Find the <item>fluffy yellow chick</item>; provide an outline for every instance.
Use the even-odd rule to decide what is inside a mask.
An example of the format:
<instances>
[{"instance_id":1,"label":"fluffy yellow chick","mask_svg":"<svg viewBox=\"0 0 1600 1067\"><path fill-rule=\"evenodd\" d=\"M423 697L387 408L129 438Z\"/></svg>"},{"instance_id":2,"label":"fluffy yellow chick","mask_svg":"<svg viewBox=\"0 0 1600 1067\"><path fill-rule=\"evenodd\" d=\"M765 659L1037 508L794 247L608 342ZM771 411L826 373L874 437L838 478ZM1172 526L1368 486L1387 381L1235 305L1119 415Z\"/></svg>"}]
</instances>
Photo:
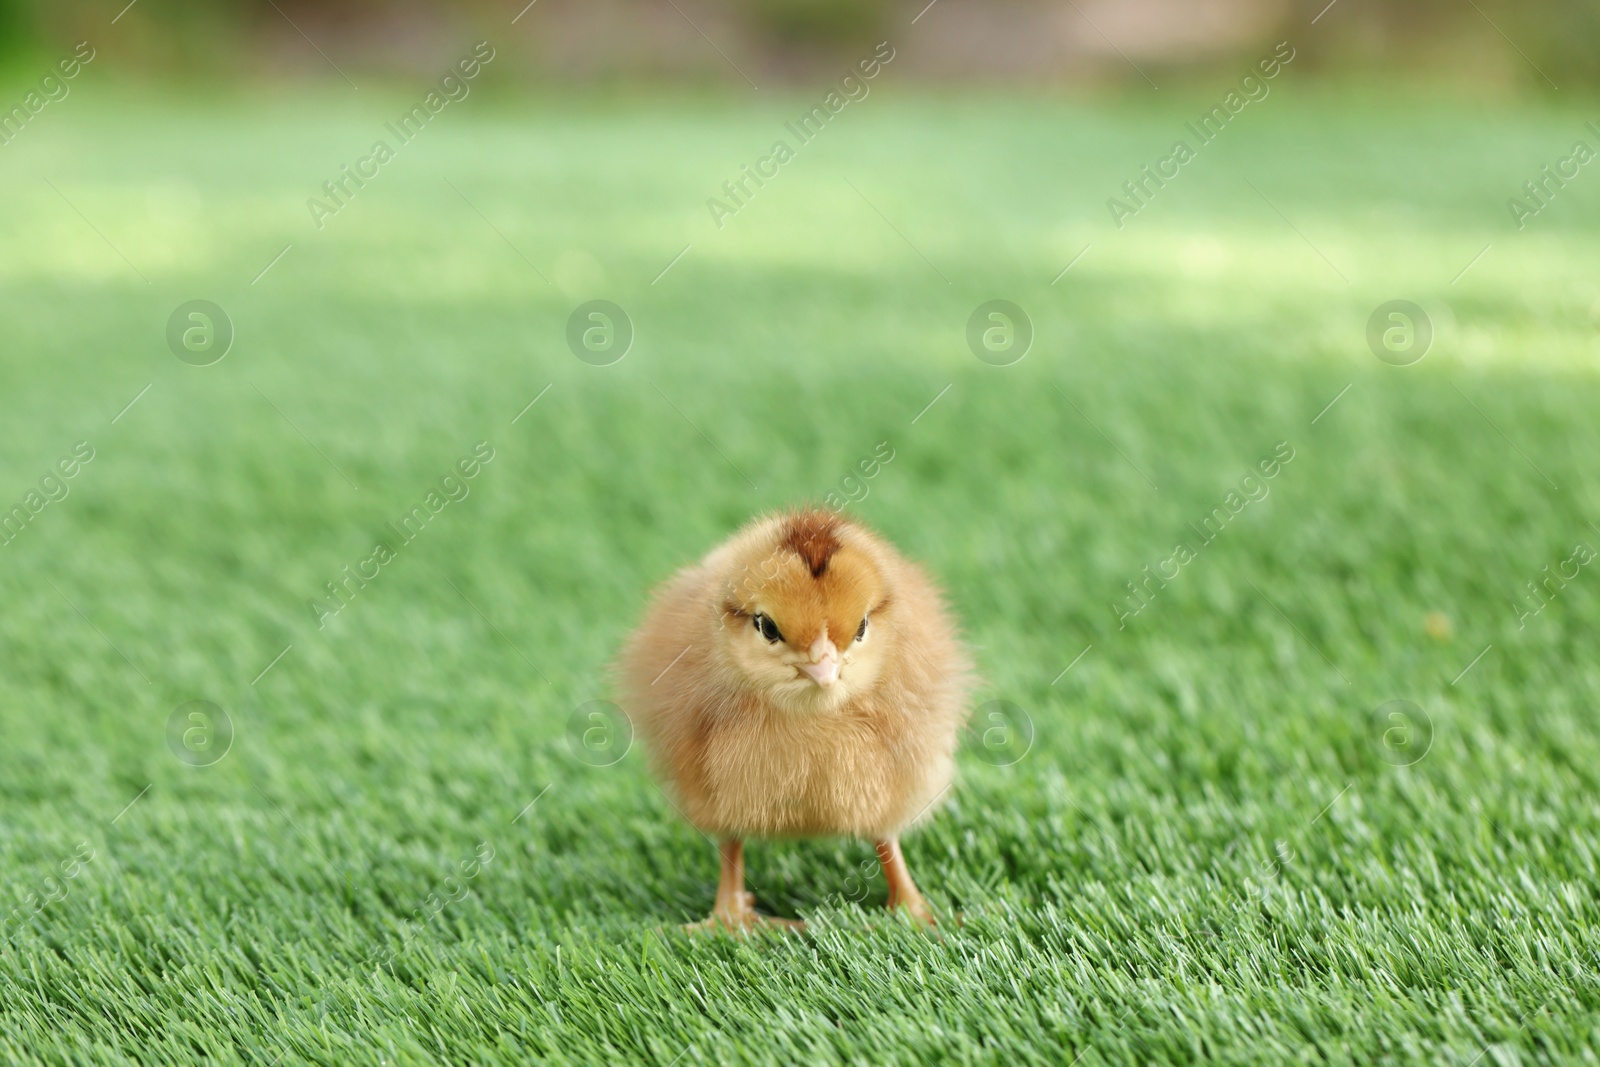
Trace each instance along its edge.
<instances>
[{"instance_id":1,"label":"fluffy yellow chick","mask_svg":"<svg viewBox=\"0 0 1600 1067\"><path fill-rule=\"evenodd\" d=\"M761 923L803 924L758 916L743 879L743 839L843 835L873 841L888 884L888 904L930 924L935 917L906 869L898 840L900 833L927 815L951 785L958 732L966 718L972 668L938 592L924 572L867 529L827 511L803 510L754 520L698 563L681 571L664 585L622 654L620 672L627 706L656 770L683 814L704 833L720 838L721 877L709 925L741 931Z\"/></svg>"}]
</instances>

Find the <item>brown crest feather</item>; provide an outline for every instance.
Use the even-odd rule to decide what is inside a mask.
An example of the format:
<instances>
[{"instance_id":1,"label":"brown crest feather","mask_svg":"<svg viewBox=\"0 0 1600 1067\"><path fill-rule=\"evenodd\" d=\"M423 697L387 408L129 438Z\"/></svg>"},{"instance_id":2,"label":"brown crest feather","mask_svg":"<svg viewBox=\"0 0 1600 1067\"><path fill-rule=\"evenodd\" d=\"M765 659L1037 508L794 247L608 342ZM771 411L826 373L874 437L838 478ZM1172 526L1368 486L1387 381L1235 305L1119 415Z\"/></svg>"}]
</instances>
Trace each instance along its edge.
<instances>
[{"instance_id":1,"label":"brown crest feather","mask_svg":"<svg viewBox=\"0 0 1600 1067\"><path fill-rule=\"evenodd\" d=\"M809 511L794 515L788 520L782 545L798 553L814 578L820 577L826 570L829 560L842 545L837 536L841 525L836 515L818 511Z\"/></svg>"}]
</instances>

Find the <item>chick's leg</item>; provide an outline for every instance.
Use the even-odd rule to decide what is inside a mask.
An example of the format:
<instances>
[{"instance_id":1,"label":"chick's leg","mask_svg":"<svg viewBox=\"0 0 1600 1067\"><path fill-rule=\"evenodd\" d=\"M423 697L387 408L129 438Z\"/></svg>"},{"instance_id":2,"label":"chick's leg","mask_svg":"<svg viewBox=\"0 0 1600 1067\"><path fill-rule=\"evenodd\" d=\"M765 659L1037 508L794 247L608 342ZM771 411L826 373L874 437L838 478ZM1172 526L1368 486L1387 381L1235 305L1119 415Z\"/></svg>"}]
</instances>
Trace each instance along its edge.
<instances>
[{"instance_id":1,"label":"chick's leg","mask_svg":"<svg viewBox=\"0 0 1600 1067\"><path fill-rule=\"evenodd\" d=\"M752 924L757 917L754 907L754 895L744 890L743 842L739 840L729 839L720 843L719 848L721 867L718 887L711 918L730 928L741 928Z\"/></svg>"},{"instance_id":2,"label":"chick's leg","mask_svg":"<svg viewBox=\"0 0 1600 1067\"><path fill-rule=\"evenodd\" d=\"M886 879L888 890L888 908L892 910L903 908L915 919L927 925L937 925L934 913L913 882L896 837L875 842L875 848Z\"/></svg>"},{"instance_id":3,"label":"chick's leg","mask_svg":"<svg viewBox=\"0 0 1600 1067\"><path fill-rule=\"evenodd\" d=\"M763 916L756 912L754 905L754 895L744 889L743 841L736 839L728 839L720 842L721 869L716 897L711 918L686 928L692 931L723 929L741 933L761 924L793 929L803 929L804 922Z\"/></svg>"}]
</instances>

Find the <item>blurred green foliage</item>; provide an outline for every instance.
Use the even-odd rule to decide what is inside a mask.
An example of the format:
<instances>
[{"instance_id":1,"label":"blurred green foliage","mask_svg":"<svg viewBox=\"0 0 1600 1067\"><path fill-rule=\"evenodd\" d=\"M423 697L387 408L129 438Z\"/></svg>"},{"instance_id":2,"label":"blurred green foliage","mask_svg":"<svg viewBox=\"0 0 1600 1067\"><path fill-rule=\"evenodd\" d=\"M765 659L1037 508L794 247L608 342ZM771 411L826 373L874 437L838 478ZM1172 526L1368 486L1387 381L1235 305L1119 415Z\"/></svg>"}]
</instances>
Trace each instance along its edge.
<instances>
[{"instance_id":1,"label":"blurred green foliage","mask_svg":"<svg viewBox=\"0 0 1600 1067\"><path fill-rule=\"evenodd\" d=\"M0 0L0 59L9 59L29 41L35 37L36 32L32 17L33 5L23 0Z\"/></svg>"},{"instance_id":2,"label":"blurred green foliage","mask_svg":"<svg viewBox=\"0 0 1600 1067\"><path fill-rule=\"evenodd\" d=\"M777 42L802 45L808 44L842 47L856 47L881 39L881 33L892 23L893 5L882 0L752 0L747 7L749 17L758 29Z\"/></svg>"},{"instance_id":3,"label":"blurred green foliage","mask_svg":"<svg viewBox=\"0 0 1600 1067\"><path fill-rule=\"evenodd\" d=\"M1558 85L1600 85L1600 4L1592 0L1562 0L1534 5L1517 0L1407 0L1402 4L1371 0L1344 0L1318 22L1318 34L1305 34L1305 49L1315 64L1345 66L1380 66L1472 78L1483 75L1492 55L1500 58L1495 67L1509 69L1519 83L1547 90Z\"/></svg>"},{"instance_id":4,"label":"blurred green foliage","mask_svg":"<svg viewBox=\"0 0 1600 1067\"><path fill-rule=\"evenodd\" d=\"M1413 76L1538 89L1600 85L1600 2L1591 0L1526 5L1520 0L1340 0L1318 16L1319 0L1241 0L1230 19L1216 20L1216 44L1192 38L1179 51L1145 60L1167 70L1232 65L1252 57L1261 39L1273 33L1290 38L1317 69L1360 74L1376 69ZM505 27L512 0L416 0L397 9L374 0L166 0L138 4L110 63L160 76L222 76L273 65L284 57L276 41L300 42L300 31L365 67L410 69L419 63L419 42L439 41L442 31L482 32ZM927 4L918 0L685 0L677 13L707 29L745 66L778 79L827 69L867 44L905 29ZM714 71L722 60L703 48L699 36L660 33L677 15L656 0L540 0L537 33L523 33L508 46L522 50L524 71L568 79L603 70L646 79L677 71ZM0 63L13 63L101 34L128 0L69 5L38 0L0 0ZM987 80L1130 79L1134 74L1113 61L1023 62L1018 52L974 42L964 34L922 33L917 44L932 60L929 70L962 69ZM1002 40L1008 22L1027 38L1058 22L1041 16L1041 0L988 0L980 18ZM1150 7L1144 18L1153 26L1172 17L1171 1L1135 0ZM970 26L973 0L945 0L945 16L965 1ZM1259 35L1238 28L1267 25Z\"/></svg>"}]
</instances>

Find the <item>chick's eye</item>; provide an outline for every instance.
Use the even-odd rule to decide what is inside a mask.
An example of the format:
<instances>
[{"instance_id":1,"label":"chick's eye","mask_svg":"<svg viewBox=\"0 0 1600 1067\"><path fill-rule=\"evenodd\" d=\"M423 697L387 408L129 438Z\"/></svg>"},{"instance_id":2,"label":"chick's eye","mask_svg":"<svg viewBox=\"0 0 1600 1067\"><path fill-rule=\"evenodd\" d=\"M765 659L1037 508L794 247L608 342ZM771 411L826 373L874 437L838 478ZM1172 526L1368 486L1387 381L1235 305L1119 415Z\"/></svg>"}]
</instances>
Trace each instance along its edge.
<instances>
[{"instance_id":1,"label":"chick's eye","mask_svg":"<svg viewBox=\"0 0 1600 1067\"><path fill-rule=\"evenodd\" d=\"M775 643L783 638L781 633L772 619L767 615L759 613L753 616L753 623L757 631L770 643Z\"/></svg>"},{"instance_id":2,"label":"chick's eye","mask_svg":"<svg viewBox=\"0 0 1600 1067\"><path fill-rule=\"evenodd\" d=\"M858 642L864 639L867 629L867 620L864 616L856 632L854 640Z\"/></svg>"}]
</instances>

